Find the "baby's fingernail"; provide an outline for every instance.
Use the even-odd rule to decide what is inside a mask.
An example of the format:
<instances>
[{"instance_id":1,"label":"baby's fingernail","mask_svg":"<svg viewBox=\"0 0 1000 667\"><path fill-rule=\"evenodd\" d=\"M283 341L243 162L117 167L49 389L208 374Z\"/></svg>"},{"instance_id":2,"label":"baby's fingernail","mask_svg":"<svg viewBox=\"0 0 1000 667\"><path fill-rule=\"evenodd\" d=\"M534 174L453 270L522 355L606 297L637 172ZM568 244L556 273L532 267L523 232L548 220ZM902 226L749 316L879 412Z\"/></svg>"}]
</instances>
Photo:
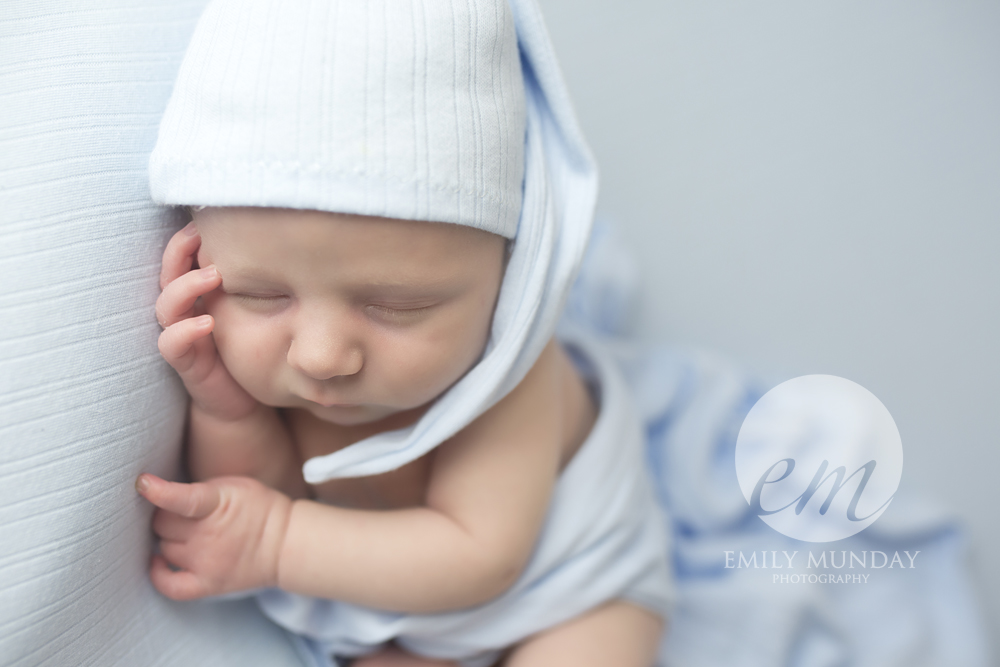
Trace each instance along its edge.
<instances>
[{"instance_id":1,"label":"baby's fingernail","mask_svg":"<svg viewBox=\"0 0 1000 667\"><path fill-rule=\"evenodd\" d=\"M149 488L150 484L148 478L144 475L140 475L137 479L135 483L135 488L140 494L144 494Z\"/></svg>"},{"instance_id":2,"label":"baby's fingernail","mask_svg":"<svg viewBox=\"0 0 1000 667\"><path fill-rule=\"evenodd\" d=\"M211 315L202 315L196 318L197 326L202 327L207 327L212 323L212 319Z\"/></svg>"},{"instance_id":3,"label":"baby's fingernail","mask_svg":"<svg viewBox=\"0 0 1000 667\"><path fill-rule=\"evenodd\" d=\"M205 279L213 279L219 274L213 264L210 266L199 270L201 276Z\"/></svg>"},{"instance_id":4,"label":"baby's fingernail","mask_svg":"<svg viewBox=\"0 0 1000 667\"><path fill-rule=\"evenodd\" d=\"M183 229L184 234L188 236L193 236L198 233L197 227L193 221L187 224Z\"/></svg>"}]
</instances>

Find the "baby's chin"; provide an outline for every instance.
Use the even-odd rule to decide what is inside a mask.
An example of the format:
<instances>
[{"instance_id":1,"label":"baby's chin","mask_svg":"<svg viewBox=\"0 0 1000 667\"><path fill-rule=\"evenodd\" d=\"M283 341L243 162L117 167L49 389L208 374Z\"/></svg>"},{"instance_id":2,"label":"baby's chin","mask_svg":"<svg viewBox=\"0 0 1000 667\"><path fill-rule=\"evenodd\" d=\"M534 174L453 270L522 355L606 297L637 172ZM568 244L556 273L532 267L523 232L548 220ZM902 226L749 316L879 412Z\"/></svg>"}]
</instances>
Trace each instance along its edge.
<instances>
[{"instance_id":1,"label":"baby's chin","mask_svg":"<svg viewBox=\"0 0 1000 667\"><path fill-rule=\"evenodd\" d=\"M312 404L305 408L312 414L320 420L340 426L354 426L378 421L392 414L392 411L386 411L378 409L373 406L361 405L327 406Z\"/></svg>"},{"instance_id":2,"label":"baby's chin","mask_svg":"<svg viewBox=\"0 0 1000 667\"><path fill-rule=\"evenodd\" d=\"M317 418L325 422L345 427L365 425L373 425L379 422L385 422L385 428L379 430L395 430L414 422L426 409L426 405L413 409L401 409L388 406L367 404L326 406L311 403L304 408Z\"/></svg>"}]
</instances>

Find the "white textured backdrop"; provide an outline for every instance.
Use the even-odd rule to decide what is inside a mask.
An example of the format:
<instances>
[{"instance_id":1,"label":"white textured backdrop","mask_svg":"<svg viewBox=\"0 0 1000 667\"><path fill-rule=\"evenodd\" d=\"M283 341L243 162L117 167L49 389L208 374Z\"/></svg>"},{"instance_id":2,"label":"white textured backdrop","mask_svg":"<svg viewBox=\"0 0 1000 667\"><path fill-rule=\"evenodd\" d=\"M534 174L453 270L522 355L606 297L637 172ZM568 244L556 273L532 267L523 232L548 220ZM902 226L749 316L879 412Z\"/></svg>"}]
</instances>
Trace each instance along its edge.
<instances>
[{"instance_id":1,"label":"white textured backdrop","mask_svg":"<svg viewBox=\"0 0 1000 667\"><path fill-rule=\"evenodd\" d=\"M159 329L153 312L163 245L181 220L149 200L146 164L181 57L204 0L38 0L3 4L0 10L0 665L7 667L298 667L302 664L284 633L264 619L252 601L221 603L172 603L154 591L148 580L152 507L135 494L134 480L141 471L172 475L178 467L186 401L177 377L155 351Z\"/></svg>"},{"instance_id":2,"label":"white textured backdrop","mask_svg":"<svg viewBox=\"0 0 1000 667\"><path fill-rule=\"evenodd\" d=\"M641 260L647 295L641 328L646 336L716 350L776 380L809 373L829 373L855 380L876 394L893 414L903 438L905 460L901 490L917 491L954 509L971 530L973 566L995 636L1000 636L1000 532L996 516L1000 443L996 428L1000 404L1000 79L1000 3L968 0L762 1L541 0L585 132L603 171L600 211L617 221Z\"/></svg>"}]
</instances>

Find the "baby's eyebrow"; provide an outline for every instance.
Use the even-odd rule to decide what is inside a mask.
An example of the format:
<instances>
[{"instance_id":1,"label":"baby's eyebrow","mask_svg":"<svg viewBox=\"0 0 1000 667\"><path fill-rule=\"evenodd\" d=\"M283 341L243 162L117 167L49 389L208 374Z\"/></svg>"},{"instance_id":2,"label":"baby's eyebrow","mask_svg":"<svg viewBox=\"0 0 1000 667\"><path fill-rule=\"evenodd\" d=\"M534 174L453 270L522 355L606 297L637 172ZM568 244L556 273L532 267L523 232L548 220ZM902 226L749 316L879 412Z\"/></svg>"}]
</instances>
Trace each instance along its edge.
<instances>
[{"instance_id":1,"label":"baby's eyebrow","mask_svg":"<svg viewBox=\"0 0 1000 667\"><path fill-rule=\"evenodd\" d=\"M253 269L245 269L239 267L220 270L222 277L222 290L235 289L252 287L257 288L273 288L277 289L282 287L283 283L279 280L269 275L265 272Z\"/></svg>"},{"instance_id":2,"label":"baby's eyebrow","mask_svg":"<svg viewBox=\"0 0 1000 667\"><path fill-rule=\"evenodd\" d=\"M360 284L355 287L356 291L360 294L372 297L393 298L443 298L458 291L459 286L446 282L439 281L423 282L388 283L380 281Z\"/></svg>"}]
</instances>

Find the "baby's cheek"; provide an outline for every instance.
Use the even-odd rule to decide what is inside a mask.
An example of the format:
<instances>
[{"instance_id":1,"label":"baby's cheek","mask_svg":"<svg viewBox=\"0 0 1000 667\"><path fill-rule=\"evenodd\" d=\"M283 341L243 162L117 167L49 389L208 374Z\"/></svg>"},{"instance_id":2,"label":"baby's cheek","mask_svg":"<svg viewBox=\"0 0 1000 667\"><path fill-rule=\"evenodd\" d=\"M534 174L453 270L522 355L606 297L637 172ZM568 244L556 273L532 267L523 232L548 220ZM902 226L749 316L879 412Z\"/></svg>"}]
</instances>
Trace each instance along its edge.
<instances>
[{"instance_id":1,"label":"baby's cheek","mask_svg":"<svg viewBox=\"0 0 1000 667\"><path fill-rule=\"evenodd\" d=\"M215 338L220 357L229 372L237 382L255 398L263 402L268 400L273 392L272 379L276 371L274 346L269 344L263 330L248 323L240 323L225 318L217 320Z\"/></svg>"},{"instance_id":2,"label":"baby's cheek","mask_svg":"<svg viewBox=\"0 0 1000 667\"><path fill-rule=\"evenodd\" d=\"M408 371L415 385L423 389L423 402L436 398L466 373L479 358L483 347L476 341L454 335L457 330L452 330L451 335L429 341L408 357L410 364Z\"/></svg>"},{"instance_id":3,"label":"baby's cheek","mask_svg":"<svg viewBox=\"0 0 1000 667\"><path fill-rule=\"evenodd\" d=\"M450 351L449 360L453 372L457 377L462 375L479 360L485 348L489 336L491 311L477 309L470 312L465 316L456 318L447 326L443 335L448 337L446 348Z\"/></svg>"}]
</instances>

